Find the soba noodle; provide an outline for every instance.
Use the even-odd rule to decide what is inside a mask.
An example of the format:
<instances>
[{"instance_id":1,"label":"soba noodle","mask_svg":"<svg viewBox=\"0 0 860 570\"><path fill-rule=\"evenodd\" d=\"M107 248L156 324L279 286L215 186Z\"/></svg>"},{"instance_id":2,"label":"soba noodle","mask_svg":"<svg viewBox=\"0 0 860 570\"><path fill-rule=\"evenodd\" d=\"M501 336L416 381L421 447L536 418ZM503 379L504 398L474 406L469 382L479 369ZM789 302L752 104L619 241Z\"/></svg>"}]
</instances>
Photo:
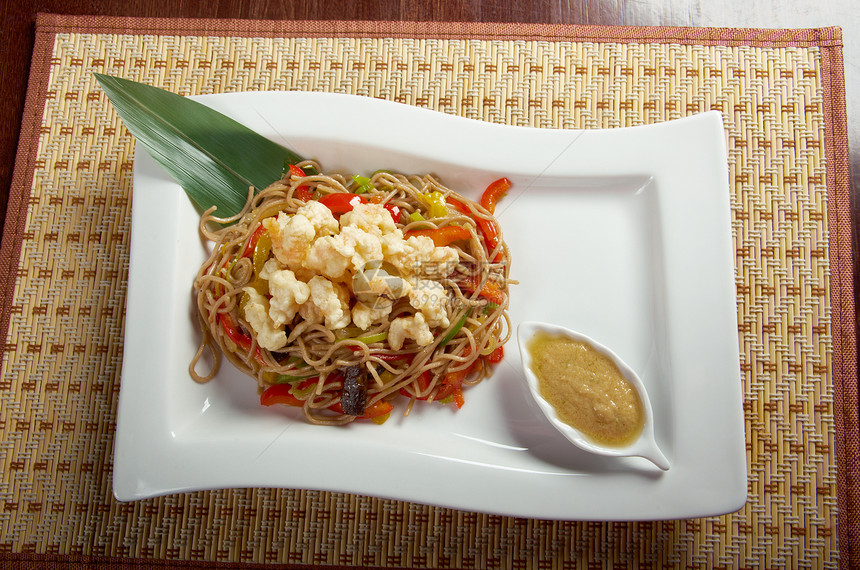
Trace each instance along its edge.
<instances>
[{"instance_id":1,"label":"soba noodle","mask_svg":"<svg viewBox=\"0 0 860 570\"><path fill-rule=\"evenodd\" d=\"M204 339L190 367L190 375L199 382L209 381L217 372L220 352L238 369L256 379L260 393L277 384L289 384L292 405L300 404L308 421L320 424L344 424L364 415L340 405L344 395L345 373L361 374L364 399L361 410L376 410L399 398L407 415L415 402L449 401L460 398L459 386L476 384L489 375L511 333L508 315L509 254L499 229L498 245L490 252L479 223L484 219L498 226L489 211L440 184L433 176L405 176L381 171L359 182L337 175L321 175L315 163L302 163L309 176L288 176L255 194L251 190L244 210L230 219L215 218L213 208L203 214L199 231L211 244L211 255L200 268L194 283L199 317ZM263 220L283 213L291 217L311 199L318 200L329 194L356 192L360 184L362 202L383 204L397 221L396 228L402 232L455 226L468 230L468 239L459 239L445 246L456 250L455 266L442 269L427 264L405 279L414 285L426 277L444 286L446 326L430 327L433 341L423 346L408 336L397 350L391 346L392 323L398 318L415 319L418 311L407 296L383 299L392 309L363 330L352 322L336 329L298 314L285 325L286 345L273 350L265 349L246 313L252 289L260 284L260 264L274 254L255 250ZM356 299L354 267L335 283L350 292L349 308L363 301ZM202 355L210 350L216 362L206 375L197 373ZM447 208L433 210L431 197L441 197ZM307 279L313 273L296 270L296 277ZM373 260L367 265L378 272L381 260ZM389 274L398 277L389 264L383 263Z\"/></svg>"}]
</instances>

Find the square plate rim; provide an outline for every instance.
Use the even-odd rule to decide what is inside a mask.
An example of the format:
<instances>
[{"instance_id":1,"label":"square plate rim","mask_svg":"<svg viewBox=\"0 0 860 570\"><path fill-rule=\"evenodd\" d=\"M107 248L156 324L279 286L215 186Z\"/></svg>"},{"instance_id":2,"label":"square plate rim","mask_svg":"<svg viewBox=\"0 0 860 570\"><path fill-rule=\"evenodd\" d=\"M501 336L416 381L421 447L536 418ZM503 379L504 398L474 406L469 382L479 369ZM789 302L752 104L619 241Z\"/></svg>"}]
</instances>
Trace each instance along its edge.
<instances>
[{"instance_id":1,"label":"square plate rim","mask_svg":"<svg viewBox=\"0 0 860 570\"><path fill-rule=\"evenodd\" d=\"M495 136L503 133L502 139L506 140L507 133L515 133L517 137L555 137L564 150L560 156L580 146L581 139L595 145L615 144L619 138L646 140L682 131L708 134L704 145L716 153L715 170L725 170L725 150L721 117L716 111L664 123L617 129L591 130L537 129L529 127L516 127L471 120L404 105L347 95L270 92L247 93L203 96L200 100L228 113L238 100L248 97L268 104L287 100L296 105L306 104L311 100L321 100L326 105L343 105L351 109L357 105L393 113L403 120L416 120L422 125L432 123L440 130L455 128L468 132L470 136L485 136L488 130ZM142 480L139 473L132 473L135 466L140 468L142 457L131 462L128 451L128 434L134 427L131 417L133 385L134 370L126 370L126 363L132 363L127 347L127 353L123 363L122 384L115 450L114 488L115 496L121 500L131 500L181 491L227 487L246 486L243 482L182 482L183 476L176 468L171 479L157 483ZM683 518L689 516L703 516L738 510L745 500L746 486L746 470L745 455L741 444L739 453L735 448L731 460L736 469L731 478L731 492L706 505L670 509L666 512L634 513L621 518ZM661 184L677 184L677 173L666 167L665 161L654 166L651 171L637 170L630 164L626 173L613 168L613 160L606 164L592 163L586 166L575 159L551 164L544 170L562 178L578 171L578 177L591 176L598 177L628 175L645 176L655 179ZM710 190L725 194L720 199L725 207L717 223L730 233L728 185L727 173L723 172L722 178L718 178ZM514 508L503 509L498 513L539 518L570 518L559 512L544 512L522 505ZM151 439L136 451L162 452L176 442L169 434L154 432L160 440ZM180 462L200 461L199 455L179 444L173 450L183 449L171 458ZM738 366L737 374L731 379L737 407L731 414L737 417L740 406L741 379ZM332 490L385 496L385 494L366 489L354 489L321 486L326 490ZM395 493L388 498L435 504L439 502L420 497L408 497ZM730 272L734 269L730 248L723 247L721 263L729 262ZM477 511L494 511L479 504L462 505L442 504ZM135 325L134 311L127 311L126 337L129 338L130 328ZM135 257L135 210L133 206L132 217L132 264ZM488 173L498 172L499 162L488 161L483 170ZM737 331L735 295L731 290L731 305L735 322L734 335ZM434 159L441 163L454 160L443 153ZM618 512L613 512L611 517L598 515L594 517L577 516L571 518L617 518ZM130 278L128 295L130 300L135 291ZM734 358L739 359L736 337L734 347ZM722 291L724 297L719 302L726 304L726 291ZM135 177L139 175L137 159L135 165ZM262 123L257 123L256 128L263 132ZM277 139L277 133L263 133ZM739 431L742 445L743 429L742 424ZM732 441L733 447L737 447L738 441ZM361 124L351 126L360 130ZM179 189L180 200L185 198ZM732 439L737 440L737 431ZM679 149L689 152L689 148Z\"/></svg>"}]
</instances>

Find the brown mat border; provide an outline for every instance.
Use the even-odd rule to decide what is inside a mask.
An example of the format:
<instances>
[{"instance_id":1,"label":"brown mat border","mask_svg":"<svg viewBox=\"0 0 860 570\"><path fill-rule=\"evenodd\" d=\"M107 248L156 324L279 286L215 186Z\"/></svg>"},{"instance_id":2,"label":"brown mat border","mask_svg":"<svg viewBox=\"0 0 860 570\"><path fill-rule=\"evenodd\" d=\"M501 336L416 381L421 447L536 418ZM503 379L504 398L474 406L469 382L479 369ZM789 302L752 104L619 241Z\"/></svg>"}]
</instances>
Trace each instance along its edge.
<instances>
[{"instance_id":1,"label":"brown mat border","mask_svg":"<svg viewBox=\"0 0 860 570\"><path fill-rule=\"evenodd\" d=\"M837 27L802 29L711 28L679 27L617 26L519 23L355 21L291 21L222 19L181 19L92 16L69 16L54 14L39 14L36 27L45 33L68 32L193 35L197 34L264 37L283 36L326 37L351 37L358 36L450 39L457 38L513 40L545 40L671 43L713 45L791 46L810 47L841 47L841 30Z\"/></svg>"},{"instance_id":2,"label":"brown mat border","mask_svg":"<svg viewBox=\"0 0 860 570\"><path fill-rule=\"evenodd\" d=\"M818 47L822 52L822 77L824 89L828 195L830 242L834 390L838 476L839 538L842 567L860 567L860 425L858 415L856 334L852 242L851 197L841 30L835 27L817 29L783 30L708 28L588 26L546 24L343 21L274 21L74 16L39 13L30 76L0 255L0 336L7 338L11 307L39 135L39 125L44 106L54 35L65 32L236 36L385 37L548 40L774 47ZM13 560L25 567L33 563L99 565L103 563L110 566L134 561L30 555L10 557L2 556L4 564ZM0 362L8 347L0 344ZM167 565L187 563L165 561Z\"/></svg>"},{"instance_id":3,"label":"brown mat border","mask_svg":"<svg viewBox=\"0 0 860 570\"><path fill-rule=\"evenodd\" d=\"M30 570L36 567L67 568L86 568L92 570L113 570L117 568L133 567L137 570L155 570L175 568L218 570L248 570L254 568L269 570L307 570L310 566L302 564L267 564L232 562L206 562L181 560L131 559L114 557L71 555L29 554L6 555L0 554L0 566L7 570ZM313 565L314 570L353 570L355 566L331 565ZM404 568L386 567L386 570L405 570Z\"/></svg>"}]
</instances>

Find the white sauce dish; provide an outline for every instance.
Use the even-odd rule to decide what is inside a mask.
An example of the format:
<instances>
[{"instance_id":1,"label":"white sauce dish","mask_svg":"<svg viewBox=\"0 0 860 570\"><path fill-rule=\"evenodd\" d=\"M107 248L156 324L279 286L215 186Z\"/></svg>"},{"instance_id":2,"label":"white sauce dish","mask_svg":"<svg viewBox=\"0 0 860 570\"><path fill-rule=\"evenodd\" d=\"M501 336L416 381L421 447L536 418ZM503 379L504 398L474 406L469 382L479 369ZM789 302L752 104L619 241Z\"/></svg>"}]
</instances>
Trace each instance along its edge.
<instances>
[{"instance_id":1,"label":"white sauce dish","mask_svg":"<svg viewBox=\"0 0 860 570\"><path fill-rule=\"evenodd\" d=\"M522 357L523 371L531 394L541 410L553 426L572 443L583 450L599 455L621 457L641 457L650 461L662 470L666 471L670 469L670 463L657 444L654 435L654 417L648 393L638 375L610 349L585 335L557 325L532 321L521 323L518 327L518 341ZM530 348L531 341L544 333L556 337L560 337L584 344L592 349L594 353L606 356L617 368L623 378L634 388L641 401L642 428L637 437L631 441L616 445L598 443L592 438L560 419L558 411L541 393L538 377L535 372L532 352Z\"/></svg>"}]
</instances>

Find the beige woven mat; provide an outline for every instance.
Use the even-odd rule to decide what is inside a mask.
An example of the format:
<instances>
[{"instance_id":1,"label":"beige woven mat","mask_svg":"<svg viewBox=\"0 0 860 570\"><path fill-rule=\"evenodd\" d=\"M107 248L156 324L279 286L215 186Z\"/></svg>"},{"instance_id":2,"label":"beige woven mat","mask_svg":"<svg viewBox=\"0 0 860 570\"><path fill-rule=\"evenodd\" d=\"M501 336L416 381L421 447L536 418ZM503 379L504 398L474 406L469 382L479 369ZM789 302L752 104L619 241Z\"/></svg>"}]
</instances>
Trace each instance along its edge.
<instances>
[{"instance_id":1,"label":"beige woven mat","mask_svg":"<svg viewBox=\"0 0 860 570\"><path fill-rule=\"evenodd\" d=\"M214 561L433 567L574 567L584 562L640 567L835 567L857 561L856 488L857 437L855 342L841 44L839 30L762 31L521 26L103 19L44 16L39 19L29 95L2 252L4 338L0 400L0 561L120 562L114 558ZM120 75L186 94L273 89L335 91L384 98L494 122L545 127L607 128L664 121L711 109L723 112L729 154L749 475L748 504L738 513L697 520L626 523L557 522L506 518L338 493L269 489L198 492L119 505L111 496L111 462L121 362L134 144L91 76L93 71Z\"/></svg>"}]
</instances>

